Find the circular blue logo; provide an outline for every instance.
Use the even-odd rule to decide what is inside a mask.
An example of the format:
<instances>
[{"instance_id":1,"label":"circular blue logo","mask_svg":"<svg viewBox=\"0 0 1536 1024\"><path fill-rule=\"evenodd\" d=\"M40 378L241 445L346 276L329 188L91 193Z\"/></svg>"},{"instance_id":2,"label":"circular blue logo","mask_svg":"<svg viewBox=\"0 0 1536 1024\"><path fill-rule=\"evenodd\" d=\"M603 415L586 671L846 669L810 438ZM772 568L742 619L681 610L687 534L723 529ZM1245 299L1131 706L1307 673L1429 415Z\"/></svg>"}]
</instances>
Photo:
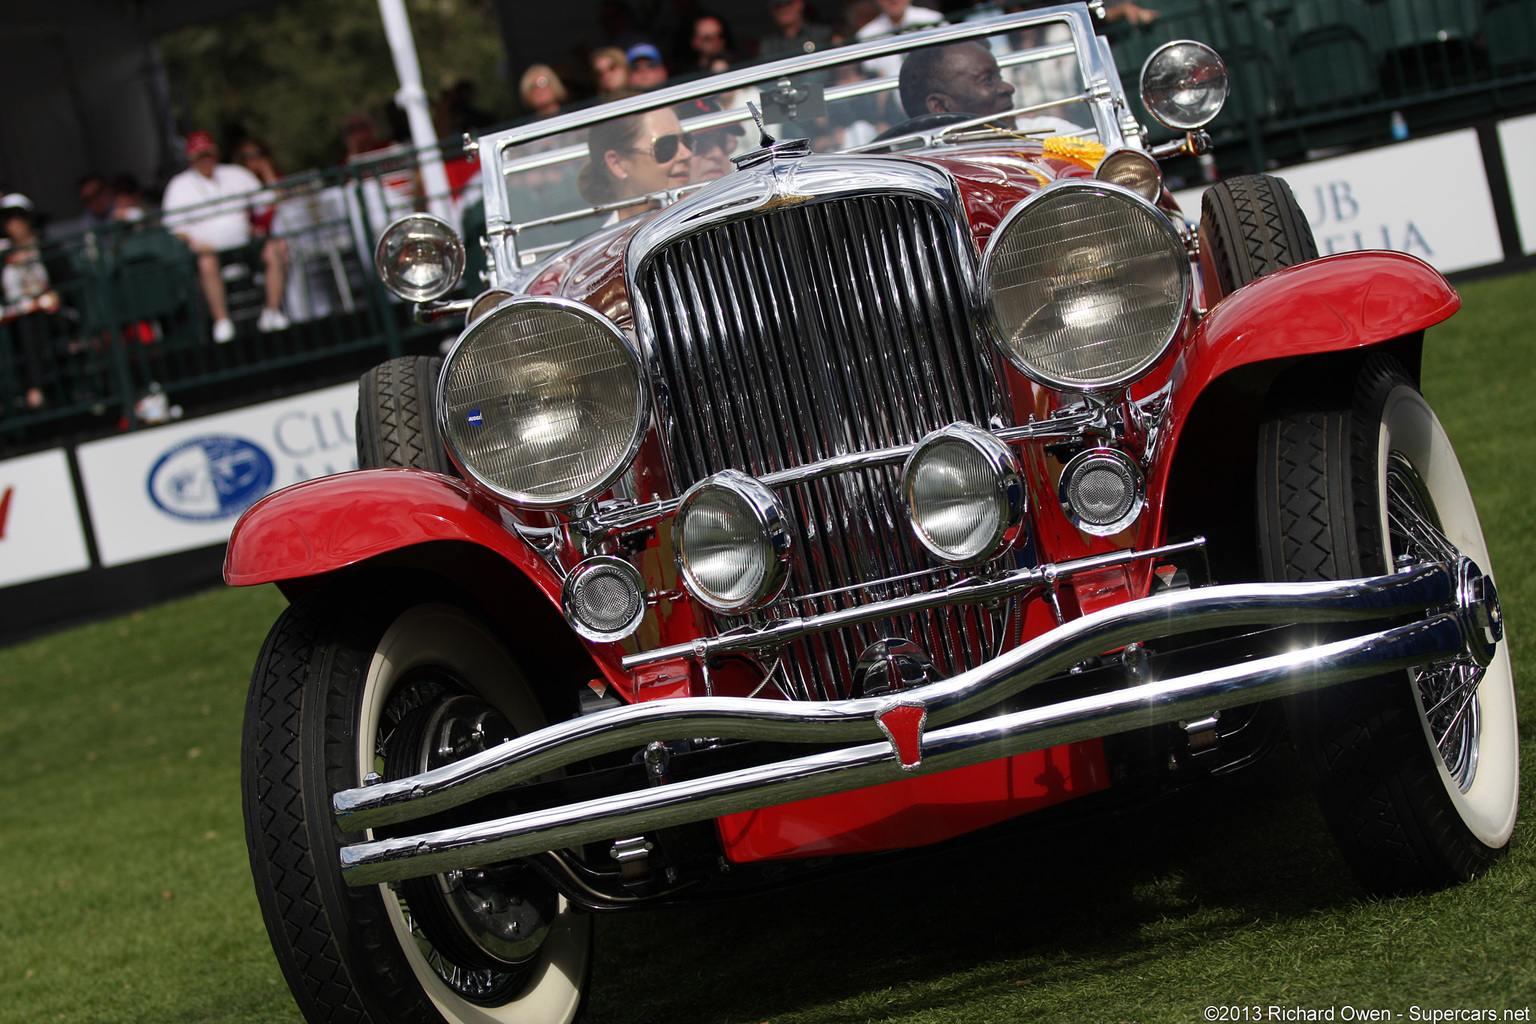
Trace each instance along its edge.
<instances>
[{"instance_id":1,"label":"circular blue logo","mask_svg":"<svg viewBox=\"0 0 1536 1024\"><path fill-rule=\"evenodd\" d=\"M153 465L147 480L149 496L156 506L169 515L192 521L213 521L237 516L269 491L275 476L273 461L263 449L244 439L227 436L208 436L189 440L170 449Z\"/></svg>"}]
</instances>

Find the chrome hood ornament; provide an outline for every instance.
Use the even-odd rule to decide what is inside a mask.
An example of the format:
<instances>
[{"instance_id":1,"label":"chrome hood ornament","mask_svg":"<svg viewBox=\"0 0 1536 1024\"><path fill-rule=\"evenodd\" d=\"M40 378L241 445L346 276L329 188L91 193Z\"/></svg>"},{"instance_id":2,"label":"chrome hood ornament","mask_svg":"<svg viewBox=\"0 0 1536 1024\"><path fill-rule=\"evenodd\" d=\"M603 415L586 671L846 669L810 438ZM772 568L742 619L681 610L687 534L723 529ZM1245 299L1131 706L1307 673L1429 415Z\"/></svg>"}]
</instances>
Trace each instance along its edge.
<instances>
[{"instance_id":1,"label":"chrome hood ornament","mask_svg":"<svg viewBox=\"0 0 1536 1024\"><path fill-rule=\"evenodd\" d=\"M755 103L747 102L747 106L758 128L760 137L757 149L732 158L732 162L740 169L745 169L782 158L795 159L807 156L811 153L811 144L809 139L792 139L781 141L776 140L767 130L760 110Z\"/></svg>"}]
</instances>

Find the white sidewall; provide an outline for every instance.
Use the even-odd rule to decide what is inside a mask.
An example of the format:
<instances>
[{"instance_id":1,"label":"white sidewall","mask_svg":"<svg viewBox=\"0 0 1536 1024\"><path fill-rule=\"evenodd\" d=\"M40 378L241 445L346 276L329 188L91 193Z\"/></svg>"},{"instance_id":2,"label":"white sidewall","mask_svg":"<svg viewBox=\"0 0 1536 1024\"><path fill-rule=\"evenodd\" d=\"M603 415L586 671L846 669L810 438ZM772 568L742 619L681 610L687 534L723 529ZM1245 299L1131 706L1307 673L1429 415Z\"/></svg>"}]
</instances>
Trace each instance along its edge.
<instances>
[{"instance_id":1,"label":"white sidewall","mask_svg":"<svg viewBox=\"0 0 1536 1024\"><path fill-rule=\"evenodd\" d=\"M359 779L374 766L374 739L392 684L406 671L425 665L440 665L473 682L480 695L498 708L521 734L545 726L544 718L514 662L493 635L461 609L449 604L420 604L407 609L389 628L378 643L364 688L358 734ZM560 910L533 970L536 976L516 1000L498 1007L481 1007L466 1002L444 984L426 960L411 932L395 894L386 886L380 887L384 905L417 979L445 1019L453 1024L570 1024L580 1005L590 948L591 916L577 912L561 897Z\"/></svg>"},{"instance_id":2,"label":"white sidewall","mask_svg":"<svg viewBox=\"0 0 1536 1024\"><path fill-rule=\"evenodd\" d=\"M1451 443L1430 406L1414 388L1400 385L1389 394L1383 408L1377 456L1382 538L1388 537L1385 500L1387 456L1392 450L1402 453L1418 472L1432 498L1448 539L1461 553L1475 562L1491 579L1495 575L1473 501ZM1506 635L1480 683L1476 699L1481 721L1477 767L1470 788L1463 794L1439 757L1421 709L1420 719L1444 788L1470 831L1486 846L1501 848L1512 834L1518 805L1519 753L1513 678Z\"/></svg>"}]
</instances>

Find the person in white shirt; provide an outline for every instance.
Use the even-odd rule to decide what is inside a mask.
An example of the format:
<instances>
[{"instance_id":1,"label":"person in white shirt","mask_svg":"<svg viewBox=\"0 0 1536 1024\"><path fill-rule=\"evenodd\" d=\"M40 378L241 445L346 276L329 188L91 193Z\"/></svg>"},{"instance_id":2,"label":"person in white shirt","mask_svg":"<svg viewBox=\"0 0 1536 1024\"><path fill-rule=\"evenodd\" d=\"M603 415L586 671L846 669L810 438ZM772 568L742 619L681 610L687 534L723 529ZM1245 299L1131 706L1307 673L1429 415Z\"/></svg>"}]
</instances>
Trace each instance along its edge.
<instances>
[{"instance_id":1,"label":"person in white shirt","mask_svg":"<svg viewBox=\"0 0 1536 1024\"><path fill-rule=\"evenodd\" d=\"M251 215L273 202L258 178L244 167L218 163L218 147L208 132L194 131L187 137L186 152L192 166L174 176L167 185L162 203L165 226L179 236L197 255L199 279L213 319L213 340L219 344L234 340L235 330L229 316L221 268L221 254L261 259L265 272L265 303L256 324L262 332L285 330L290 324L281 307L286 279L288 255L286 245L279 239L265 238L253 232Z\"/></svg>"},{"instance_id":2,"label":"person in white shirt","mask_svg":"<svg viewBox=\"0 0 1536 1024\"><path fill-rule=\"evenodd\" d=\"M1015 86L1004 77L993 54L983 42L970 40L919 49L907 56L899 75L899 95L908 118L916 118L927 114L998 115L1015 108ZM997 121L998 126L1023 133L1080 134L1082 128L1056 116L1037 114L1023 119L1004 118Z\"/></svg>"},{"instance_id":3,"label":"person in white shirt","mask_svg":"<svg viewBox=\"0 0 1536 1024\"><path fill-rule=\"evenodd\" d=\"M945 19L939 12L911 5L911 0L876 0L882 13L857 30L856 39L862 41L909 30L918 27L942 23ZM881 77L896 76L901 67L901 57L893 55L874 59L865 62L867 69Z\"/></svg>"}]
</instances>

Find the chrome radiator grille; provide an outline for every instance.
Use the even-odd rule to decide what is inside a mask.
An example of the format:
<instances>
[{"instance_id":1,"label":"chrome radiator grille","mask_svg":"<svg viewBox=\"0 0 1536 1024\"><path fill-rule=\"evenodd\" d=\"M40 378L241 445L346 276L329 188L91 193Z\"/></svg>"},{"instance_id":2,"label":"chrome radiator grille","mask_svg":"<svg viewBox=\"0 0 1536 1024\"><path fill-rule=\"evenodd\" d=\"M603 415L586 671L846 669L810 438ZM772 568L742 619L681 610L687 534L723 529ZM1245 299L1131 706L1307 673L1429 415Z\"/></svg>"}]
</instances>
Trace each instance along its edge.
<instances>
[{"instance_id":1,"label":"chrome radiator grille","mask_svg":"<svg viewBox=\"0 0 1536 1024\"><path fill-rule=\"evenodd\" d=\"M972 325L965 275L945 211L926 199L891 195L845 198L779 209L685 237L652 255L638 284L650 314L662 380L664 428L679 489L726 467L760 475L847 453L912 443L934 428L962 419L985 426L1006 413L997 373ZM781 616L833 610L935 586L955 577L934 564L910 535L900 497L898 467L849 472L782 490L798 526L796 567L784 597L771 614ZM825 699L845 697L858 654L878 637L905 636L927 649L945 675L979 664L990 647L981 612L939 611L826 635L796 646L786 659L789 695Z\"/></svg>"}]
</instances>

